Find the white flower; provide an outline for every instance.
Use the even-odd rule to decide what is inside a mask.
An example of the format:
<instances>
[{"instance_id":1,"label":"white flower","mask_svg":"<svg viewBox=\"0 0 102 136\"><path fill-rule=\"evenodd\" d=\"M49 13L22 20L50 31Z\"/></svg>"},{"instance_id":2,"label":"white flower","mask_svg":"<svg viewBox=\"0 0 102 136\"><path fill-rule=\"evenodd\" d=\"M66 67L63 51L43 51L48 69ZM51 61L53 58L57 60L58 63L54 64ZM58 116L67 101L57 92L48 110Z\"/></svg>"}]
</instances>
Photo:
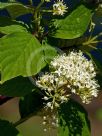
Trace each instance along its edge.
<instances>
[{"instance_id":1,"label":"white flower","mask_svg":"<svg viewBox=\"0 0 102 136\"><path fill-rule=\"evenodd\" d=\"M50 108L51 108L52 105L51 102L48 102L46 106Z\"/></svg>"},{"instance_id":2,"label":"white flower","mask_svg":"<svg viewBox=\"0 0 102 136\"><path fill-rule=\"evenodd\" d=\"M56 126L56 123L54 122L51 123L53 124L51 125Z\"/></svg>"},{"instance_id":3,"label":"white flower","mask_svg":"<svg viewBox=\"0 0 102 136\"><path fill-rule=\"evenodd\" d=\"M45 96L44 97L43 99L45 100L48 100L49 98Z\"/></svg>"},{"instance_id":4,"label":"white flower","mask_svg":"<svg viewBox=\"0 0 102 136\"><path fill-rule=\"evenodd\" d=\"M45 116L43 116L43 119L46 120L48 118Z\"/></svg>"},{"instance_id":5,"label":"white flower","mask_svg":"<svg viewBox=\"0 0 102 136\"><path fill-rule=\"evenodd\" d=\"M64 100L66 98L63 96L61 96L61 100Z\"/></svg>"},{"instance_id":6,"label":"white flower","mask_svg":"<svg viewBox=\"0 0 102 136\"><path fill-rule=\"evenodd\" d=\"M68 100L68 98L64 96L61 96L60 99L61 99L61 103L63 103L63 102Z\"/></svg>"},{"instance_id":7,"label":"white flower","mask_svg":"<svg viewBox=\"0 0 102 136\"><path fill-rule=\"evenodd\" d=\"M55 69L55 72L57 75L59 70L60 72L60 77L64 77L61 79L64 79L70 83L67 85L68 89L70 85L71 87L71 92L74 93L78 94L82 99L84 102L89 103L89 102L92 97L92 96L96 97L98 93L98 88L100 87L95 79L96 73L94 67L94 66L91 60L88 60L84 57L82 52L81 51L77 52L70 52L68 55L64 54L60 56L58 56L51 62L50 67L53 69Z\"/></svg>"},{"instance_id":8,"label":"white flower","mask_svg":"<svg viewBox=\"0 0 102 136\"><path fill-rule=\"evenodd\" d=\"M72 93L76 93L76 90L74 89L71 90Z\"/></svg>"},{"instance_id":9,"label":"white flower","mask_svg":"<svg viewBox=\"0 0 102 136\"><path fill-rule=\"evenodd\" d=\"M59 105L56 101L54 106L56 107L59 107Z\"/></svg>"},{"instance_id":10,"label":"white flower","mask_svg":"<svg viewBox=\"0 0 102 136\"><path fill-rule=\"evenodd\" d=\"M53 15L64 15L65 12L67 12L68 7L66 6L67 5L63 3L63 0L59 0L53 4Z\"/></svg>"},{"instance_id":11,"label":"white flower","mask_svg":"<svg viewBox=\"0 0 102 136\"><path fill-rule=\"evenodd\" d=\"M46 125L46 122L44 120L42 124L45 125Z\"/></svg>"},{"instance_id":12,"label":"white flower","mask_svg":"<svg viewBox=\"0 0 102 136\"><path fill-rule=\"evenodd\" d=\"M45 128L44 131L45 132L48 130Z\"/></svg>"},{"instance_id":13,"label":"white flower","mask_svg":"<svg viewBox=\"0 0 102 136\"><path fill-rule=\"evenodd\" d=\"M99 91L98 88L100 87L95 79L96 73L94 67L94 66L91 60L88 60L84 57L82 52L81 51L77 52L71 51L68 55L64 54L60 56L57 56L50 64L50 68L54 71L52 71L48 74L46 74L39 78L39 79L37 82L38 87L43 88L41 89L45 90L46 95L45 99L48 100L52 100L52 101L47 103L47 107L48 107L52 109L55 107L57 107L62 103L68 100L68 99L72 92L73 93L74 93L80 96L80 97L84 103L89 103L93 97L97 97Z\"/></svg>"},{"instance_id":14,"label":"white flower","mask_svg":"<svg viewBox=\"0 0 102 136\"><path fill-rule=\"evenodd\" d=\"M54 75L52 74L47 74L46 72L46 74L40 77L39 80L36 81L36 85L40 88L44 89L45 90L50 90L48 91L54 90L53 82L54 80Z\"/></svg>"}]
</instances>

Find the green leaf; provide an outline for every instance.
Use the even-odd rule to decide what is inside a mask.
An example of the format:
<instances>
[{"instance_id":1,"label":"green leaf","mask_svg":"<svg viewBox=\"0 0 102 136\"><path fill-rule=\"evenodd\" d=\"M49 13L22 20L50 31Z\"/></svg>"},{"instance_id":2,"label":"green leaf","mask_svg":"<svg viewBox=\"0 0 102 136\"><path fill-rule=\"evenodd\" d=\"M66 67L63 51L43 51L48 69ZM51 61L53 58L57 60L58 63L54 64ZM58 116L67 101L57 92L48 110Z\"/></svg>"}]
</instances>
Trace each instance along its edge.
<instances>
[{"instance_id":1,"label":"green leaf","mask_svg":"<svg viewBox=\"0 0 102 136\"><path fill-rule=\"evenodd\" d=\"M17 32L10 34L0 39L0 57L1 75L1 80L2 84L3 82L18 76L20 76L20 75L25 77L34 75L38 73L41 69L45 67L46 63L44 59L44 55L42 47L39 41L32 35L28 33L24 32Z\"/></svg>"},{"instance_id":2,"label":"green leaf","mask_svg":"<svg viewBox=\"0 0 102 136\"><path fill-rule=\"evenodd\" d=\"M19 132L13 125L14 124L9 123L9 122L4 120L0 120L0 136L22 136Z\"/></svg>"},{"instance_id":3,"label":"green leaf","mask_svg":"<svg viewBox=\"0 0 102 136\"><path fill-rule=\"evenodd\" d=\"M24 14L32 13L32 9L28 7L27 7L22 4L15 2L17 3L6 3L0 2L0 10L5 9L7 10L12 18L15 18Z\"/></svg>"},{"instance_id":4,"label":"green leaf","mask_svg":"<svg viewBox=\"0 0 102 136\"><path fill-rule=\"evenodd\" d=\"M15 32L20 32L27 31L26 28L22 27L24 26L18 25L9 25L11 26L0 27L0 32L4 34L9 34Z\"/></svg>"},{"instance_id":5,"label":"green leaf","mask_svg":"<svg viewBox=\"0 0 102 136\"><path fill-rule=\"evenodd\" d=\"M43 95L39 94L40 89L39 91L38 88L35 88L35 91L31 93L20 99L19 105L19 109L21 117L22 118L24 118L29 115L33 114L33 115L37 113L39 111L40 111L43 106L43 101L42 96Z\"/></svg>"},{"instance_id":6,"label":"green leaf","mask_svg":"<svg viewBox=\"0 0 102 136\"><path fill-rule=\"evenodd\" d=\"M6 83L1 84L0 87L0 95L3 95L13 97L17 97L24 96L30 93L34 90L34 86L29 79L30 78L24 77L26 78L22 77L17 77L15 78L10 80L5 82Z\"/></svg>"},{"instance_id":7,"label":"green leaf","mask_svg":"<svg viewBox=\"0 0 102 136\"><path fill-rule=\"evenodd\" d=\"M45 56L45 61L49 63L54 57L58 55L58 53L62 52L60 51L61 50L52 46L46 42L42 44L43 46L43 48Z\"/></svg>"},{"instance_id":8,"label":"green leaf","mask_svg":"<svg viewBox=\"0 0 102 136\"><path fill-rule=\"evenodd\" d=\"M25 31L26 33L27 29L23 26L25 25L22 25L16 21L12 20L8 17L0 17L0 33L5 34L9 34L15 32L21 32Z\"/></svg>"},{"instance_id":9,"label":"green leaf","mask_svg":"<svg viewBox=\"0 0 102 136\"><path fill-rule=\"evenodd\" d=\"M84 108L79 104L75 101L73 100L69 100L68 102L61 105L59 112L59 125L60 125L58 129L58 136L91 136L90 131L90 124L88 118L88 116Z\"/></svg>"},{"instance_id":10,"label":"green leaf","mask_svg":"<svg viewBox=\"0 0 102 136\"><path fill-rule=\"evenodd\" d=\"M53 32L51 36L56 38L67 39L72 39L77 38L83 35L85 32L89 24L92 17L92 11L93 10L89 9L83 5L79 5L81 6L78 6L75 10L70 13L70 15L68 15L65 19L55 20L54 24L56 28L56 31Z\"/></svg>"}]
</instances>

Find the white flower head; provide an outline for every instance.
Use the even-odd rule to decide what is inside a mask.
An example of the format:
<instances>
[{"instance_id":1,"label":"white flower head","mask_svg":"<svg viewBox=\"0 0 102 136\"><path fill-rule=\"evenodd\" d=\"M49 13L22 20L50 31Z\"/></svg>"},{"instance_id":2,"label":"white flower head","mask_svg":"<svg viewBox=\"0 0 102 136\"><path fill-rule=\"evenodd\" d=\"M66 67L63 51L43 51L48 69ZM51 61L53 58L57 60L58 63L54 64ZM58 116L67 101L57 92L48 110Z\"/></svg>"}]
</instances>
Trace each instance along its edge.
<instances>
[{"instance_id":1,"label":"white flower head","mask_svg":"<svg viewBox=\"0 0 102 136\"><path fill-rule=\"evenodd\" d=\"M67 4L64 4L63 0L56 0L58 1L54 3L53 6L53 15L64 15L65 11L66 13L68 8L66 5Z\"/></svg>"},{"instance_id":2,"label":"white flower head","mask_svg":"<svg viewBox=\"0 0 102 136\"><path fill-rule=\"evenodd\" d=\"M68 55L64 54L56 57L51 61L50 66L53 71L52 71L48 74L46 74L39 78L39 79L37 82L38 87L42 88L44 91L45 89L46 97L43 98L46 100L48 100L47 107L51 108L52 109L55 107L57 107L62 103L67 101L69 97L72 93L79 95L83 102L83 103L87 103L91 102L92 97L97 97L99 91L98 88L100 87L97 82L95 78L96 74L94 67L94 66L91 60L88 60L86 59L81 51L77 52L71 51ZM49 101L50 99L50 103Z\"/></svg>"},{"instance_id":3,"label":"white flower head","mask_svg":"<svg viewBox=\"0 0 102 136\"><path fill-rule=\"evenodd\" d=\"M57 56L52 62L51 60L50 66L53 69L55 69L55 73L59 75L61 79L65 79L64 81L64 83L66 79L67 83L67 88L69 88L70 86L71 93L74 93L79 95L84 103L89 103L89 102L93 96L95 97L97 96L99 91L98 88L100 87L95 79L96 73L94 67L94 66L91 60L88 60L86 59L81 51L77 52L71 51L68 55L64 54L60 56ZM60 76L59 74L60 72Z\"/></svg>"}]
</instances>

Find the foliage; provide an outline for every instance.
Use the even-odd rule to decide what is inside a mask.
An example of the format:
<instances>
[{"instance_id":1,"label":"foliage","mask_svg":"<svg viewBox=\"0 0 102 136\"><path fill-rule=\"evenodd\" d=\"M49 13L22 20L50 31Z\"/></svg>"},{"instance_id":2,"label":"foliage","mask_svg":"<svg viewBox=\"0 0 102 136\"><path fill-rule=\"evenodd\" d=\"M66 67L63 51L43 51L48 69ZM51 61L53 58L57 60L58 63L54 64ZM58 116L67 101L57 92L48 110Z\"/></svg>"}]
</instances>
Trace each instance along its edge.
<instances>
[{"instance_id":1,"label":"foliage","mask_svg":"<svg viewBox=\"0 0 102 136\"><path fill-rule=\"evenodd\" d=\"M46 102L43 98L46 93L40 89L36 85L36 79L44 73L49 72L51 68L48 66L55 56L65 53L68 53L74 49L76 51L81 50L88 58L92 60L95 66L95 70L98 72L96 77L101 87L102 74L101 72L102 66L101 62L92 54L93 49L94 50L102 55L102 49L97 47L97 43L101 42L100 38L102 33L93 36L93 32L95 27L93 20L94 14L99 14L99 12L102 12L101 5L99 2L94 4L90 3L86 0L80 0L77 3L76 0L72 0L72 7L65 5L66 1L56 0L54 2L50 0L40 0L36 6L33 0L28 1L29 5L25 5L15 0L12 2L8 2L0 2L0 13L4 10L8 11L9 16L0 16L0 74L1 78L0 85L0 95L3 95L15 97L20 97L19 108L21 119L14 124L7 122L9 121L0 120L0 136L21 136L17 129L15 127L25 121L30 117L36 114L44 108L47 103L50 108L49 104L51 99L47 100L45 96ZM69 100L68 102L61 104L58 113L59 120L58 131L58 136L90 136L90 124L87 114L85 110L82 106L75 101ZM28 15L28 13L31 17L28 24L20 20L21 16ZM52 109L51 113L57 111ZM49 4L51 5L49 8Z\"/></svg>"},{"instance_id":2,"label":"foliage","mask_svg":"<svg viewBox=\"0 0 102 136\"><path fill-rule=\"evenodd\" d=\"M30 80L26 77L26 78L19 76L21 77L17 77L13 79L7 81L3 84L1 85L0 83L0 94L3 95L13 97L22 97L30 93L34 90L34 86L35 85L31 84Z\"/></svg>"},{"instance_id":3,"label":"foliage","mask_svg":"<svg viewBox=\"0 0 102 136\"><path fill-rule=\"evenodd\" d=\"M31 113L36 114L39 110L40 112L40 110L43 106L43 102L44 102L42 98L43 98L41 94L40 95L37 88L35 89L37 90L29 94L24 97L21 97L19 104L19 106L21 118L24 118L28 115L33 114Z\"/></svg>"},{"instance_id":4,"label":"foliage","mask_svg":"<svg viewBox=\"0 0 102 136\"><path fill-rule=\"evenodd\" d=\"M3 82L10 79L21 75L25 77L25 76L29 76L34 75L37 73L45 66L46 62L44 60L44 56L42 48L39 41L34 37L31 34L23 32L16 32L5 36L0 40L1 42L0 46L1 54L0 58L1 68L1 81ZM7 55L9 55L8 59L6 60ZM41 59L41 60L38 59L42 58ZM11 43L12 41L12 45ZM22 51L23 49L23 53ZM15 42L16 41L18 42ZM9 65L6 65L7 64Z\"/></svg>"},{"instance_id":5,"label":"foliage","mask_svg":"<svg viewBox=\"0 0 102 136\"><path fill-rule=\"evenodd\" d=\"M52 33L52 36L56 38L67 39L74 39L79 37L83 35L83 34L86 30L89 24L90 20L92 16L92 9L89 9L85 6L83 5L79 5L81 6L78 6L75 10L70 13L70 15L69 15L63 19L59 19L54 21L54 24L56 28L57 26L57 30Z\"/></svg>"},{"instance_id":6,"label":"foliage","mask_svg":"<svg viewBox=\"0 0 102 136\"><path fill-rule=\"evenodd\" d=\"M69 100L68 102L61 105L59 112L59 122L60 126L58 130L58 136L63 136L61 135L66 136L66 135L70 136L78 136L76 135L83 136L90 136L90 125L89 121L87 117L87 114L85 110L80 104L73 100Z\"/></svg>"},{"instance_id":7,"label":"foliage","mask_svg":"<svg viewBox=\"0 0 102 136\"><path fill-rule=\"evenodd\" d=\"M19 132L13 125L14 124L7 122L9 121L1 120L0 121L0 131L1 129L0 134L2 136L22 136Z\"/></svg>"},{"instance_id":8,"label":"foliage","mask_svg":"<svg viewBox=\"0 0 102 136\"><path fill-rule=\"evenodd\" d=\"M17 18L17 17L22 15L25 14L32 13L32 9L23 5L24 4L18 3L4 3L0 2L0 10L5 9L9 12L11 18L14 19L12 18Z\"/></svg>"}]
</instances>

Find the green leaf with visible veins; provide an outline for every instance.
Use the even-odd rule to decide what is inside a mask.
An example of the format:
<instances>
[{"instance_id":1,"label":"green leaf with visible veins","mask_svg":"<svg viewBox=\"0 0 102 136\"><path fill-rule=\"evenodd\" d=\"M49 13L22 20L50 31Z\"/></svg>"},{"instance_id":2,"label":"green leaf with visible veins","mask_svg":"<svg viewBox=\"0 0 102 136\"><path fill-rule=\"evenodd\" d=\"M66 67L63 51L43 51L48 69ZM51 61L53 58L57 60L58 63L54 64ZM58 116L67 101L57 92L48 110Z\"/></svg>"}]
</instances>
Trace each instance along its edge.
<instances>
[{"instance_id":1,"label":"green leaf with visible veins","mask_svg":"<svg viewBox=\"0 0 102 136\"><path fill-rule=\"evenodd\" d=\"M32 35L28 33L24 32L16 32L11 34L10 34L1 38L0 41L0 57L1 75L1 80L2 84L3 82L18 76L20 76L20 75L25 77L34 75L38 73L46 64L45 60L44 59L44 55L43 51L42 46L38 40Z\"/></svg>"},{"instance_id":2,"label":"green leaf with visible veins","mask_svg":"<svg viewBox=\"0 0 102 136\"><path fill-rule=\"evenodd\" d=\"M69 100L67 103L63 103L60 108L59 111L59 120L58 135L56 136L91 136L90 131L90 123L88 119L88 115L84 108L78 103L77 102L73 100Z\"/></svg>"},{"instance_id":3,"label":"green leaf with visible veins","mask_svg":"<svg viewBox=\"0 0 102 136\"><path fill-rule=\"evenodd\" d=\"M53 34L49 35L56 38L67 39L72 39L77 38L83 35L85 31L86 31L92 17L92 11L93 10L89 9L83 5L78 6L74 11L72 11L65 19L61 19L55 20L54 25L57 27L55 31L51 33Z\"/></svg>"},{"instance_id":4,"label":"green leaf with visible veins","mask_svg":"<svg viewBox=\"0 0 102 136\"><path fill-rule=\"evenodd\" d=\"M4 120L0 120L0 136L22 136L18 130L14 127L12 123L9 122Z\"/></svg>"},{"instance_id":5,"label":"green leaf with visible veins","mask_svg":"<svg viewBox=\"0 0 102 136\"><path fill-rule=\"evenodd\" d=\"M32 9L23 5L24 4L19 3L15 2L17 3L12 2L14 3L8 3L0 2L0 10L5 9L7 10L12 18L15 18L24 14L32 13Z\"/></svg>"}]
</instances>

